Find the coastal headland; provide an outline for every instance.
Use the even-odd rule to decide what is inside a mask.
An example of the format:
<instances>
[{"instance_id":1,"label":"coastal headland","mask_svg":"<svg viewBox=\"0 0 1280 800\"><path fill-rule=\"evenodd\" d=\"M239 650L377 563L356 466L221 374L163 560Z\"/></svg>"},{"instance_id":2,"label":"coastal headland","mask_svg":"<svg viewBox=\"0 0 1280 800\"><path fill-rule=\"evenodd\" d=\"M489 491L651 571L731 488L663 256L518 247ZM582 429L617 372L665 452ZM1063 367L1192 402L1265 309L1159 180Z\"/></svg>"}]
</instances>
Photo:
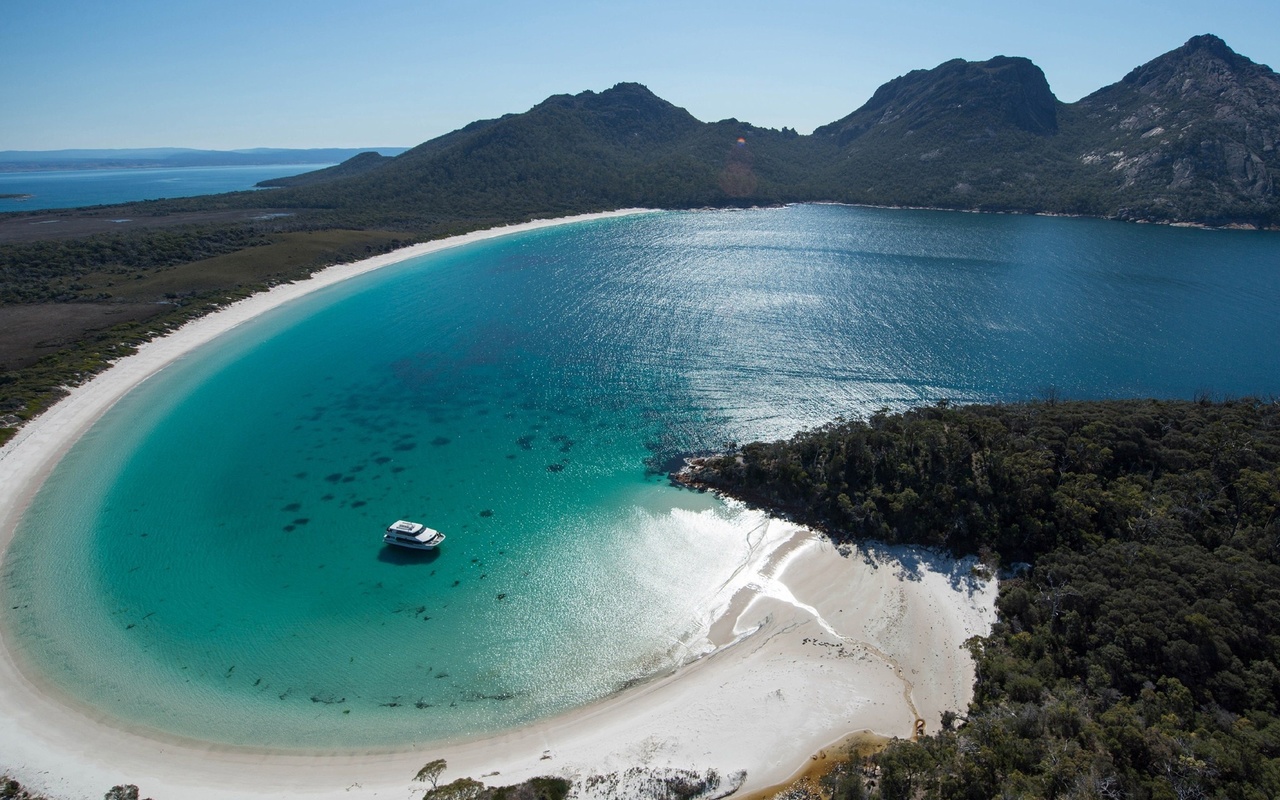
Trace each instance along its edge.
<instances>
[{"instance_id":1,"label":"coastal headland","mask_svg":"<svg viewBox=\"0 0 1280 800\"><path fill-rule=\"evenodd\" d=\"M95 797L112 784L137 783L146 795L198 798L289 797L408 797L418 770L428 759L447 759L444 781L466 776L497 784L515 783L537 775L559 775L580 784L598 776L597 787L620 787L633 767L658 776L673 769L718 774L722 790L756 791L784 782L824 748L857 731L908 738L919 718L933 731L944 709L964 710L973 690L973 664L962 642L988 631L994 619L995 582L982 579L970 561L958 561L903 547L839 548L808 529L759 514L757 543L743 568L751 577L746 586L712 614L702 657L588 706L497 735L393 752L307 752L237 748L125 730L99 710L78 706L20 667L0 635L0 765L29 787L62 796ZM120 398L171 363L260 314L322 288L407 258L529 229L642 211L632 210L538 221L452 237L325 270L309 280L281 285L238 302L148 344L81 387L21 431L0 450L0 547L7 549L19 521L41 483L76 440Z\"/></svg>"}]
</instances>

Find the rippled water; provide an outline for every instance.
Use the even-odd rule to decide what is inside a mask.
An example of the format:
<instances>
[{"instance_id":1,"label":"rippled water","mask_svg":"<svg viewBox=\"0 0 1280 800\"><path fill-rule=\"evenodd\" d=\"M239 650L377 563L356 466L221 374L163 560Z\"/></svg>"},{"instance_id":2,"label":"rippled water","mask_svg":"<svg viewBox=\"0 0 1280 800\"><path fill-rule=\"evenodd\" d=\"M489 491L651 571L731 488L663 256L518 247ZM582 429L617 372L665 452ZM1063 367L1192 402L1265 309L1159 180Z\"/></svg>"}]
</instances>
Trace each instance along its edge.
<instances>
[{"instance_id":1,"label":"rippled water","mask_svg":"<svg viewBox=\"0 0 1280 800\"><path fill-rule=\"evenodd\" d=\"M1052 388L1069 397L1275 393L1280 385L1280 235L1153 228L1096 221L802 206L737 212L666 213L569 226L512 236L393 266L274 312L166 371L122 402L72 450L37 499L4 563L5 624L25 660L66 691L133 725L218 741L275 746L385 746L492 731L588 701L689 656L708 612L743 576L734 573L763 534L759 516L668 487L654 470L675 453L788 433L835 417L924 402L1027 399ZM450 537L438 552L424 557L384 549L380 529L399 517L424 520Z\"/></svg>"}]
</instances>

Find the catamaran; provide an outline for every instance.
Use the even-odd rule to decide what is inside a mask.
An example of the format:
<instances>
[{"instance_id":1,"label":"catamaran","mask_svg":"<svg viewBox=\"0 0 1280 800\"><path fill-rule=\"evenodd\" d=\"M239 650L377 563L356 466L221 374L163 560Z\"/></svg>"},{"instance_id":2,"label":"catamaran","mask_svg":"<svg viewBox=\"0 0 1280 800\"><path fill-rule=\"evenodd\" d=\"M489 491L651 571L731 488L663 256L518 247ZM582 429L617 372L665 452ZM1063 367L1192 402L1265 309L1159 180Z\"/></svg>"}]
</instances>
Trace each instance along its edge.
<instances>
[{"instance_id":1,"label":"catamaran","mask_svg":"<svg viewBox=\"0 0 1280 800\"><path fill-rule=\"evenodd\" d=\"M413 549L427 550L434 549L445 539L445 535L420 523L403 520L398 520L386 529L383 539L386 544Z\"/></svg>"}]
</instances>

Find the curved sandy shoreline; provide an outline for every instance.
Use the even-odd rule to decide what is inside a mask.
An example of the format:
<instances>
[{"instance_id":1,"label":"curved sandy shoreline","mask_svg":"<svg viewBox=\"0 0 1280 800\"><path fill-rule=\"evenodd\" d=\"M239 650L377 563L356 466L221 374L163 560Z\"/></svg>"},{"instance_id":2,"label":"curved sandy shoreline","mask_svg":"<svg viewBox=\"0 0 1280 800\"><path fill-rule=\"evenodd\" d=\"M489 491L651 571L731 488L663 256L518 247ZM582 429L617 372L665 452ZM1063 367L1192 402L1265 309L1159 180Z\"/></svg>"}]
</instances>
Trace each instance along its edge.
<instances>
[{"instance_id":1,"label":"curved sandy shoreline","mask_svg":"<svg viewBox=\"0 0 1280 800\"><path fill-rule=\"evenodd\" d=\"M971 693L974 671L962 641L987 630L994 617L995 583L973 580L969 565L898 547L840 555L829 542L802 528L759 515L768 537L748 568L750 584L727 601L708 633L709 654L673 672L583 708L496 735L415 752L347 754L285 754L150 738L117 728L66 703L22 674L0 635L0 768L32 787L58 795L95 798L114 783L135 783L154 798L409 797L412 777L426 760L443 757L450 763L444 781L466 775L499 785L550 773L578 779L639 768L717 770L723 777L744 770L746 791L778 784L803 766L810 754L858 729L906 737L917 714L934 727L943 708L963 709ZM26 425L0 452L0 547L6 551L20 518L40 484L75 441L123 395L184 355L254 317L319 289L399 261L459 245L542 227L641 212L633 210L525 223L422 244L356 263L331 267L311 278L252 296L145 345Z\"/></svg>"}]
</instances>

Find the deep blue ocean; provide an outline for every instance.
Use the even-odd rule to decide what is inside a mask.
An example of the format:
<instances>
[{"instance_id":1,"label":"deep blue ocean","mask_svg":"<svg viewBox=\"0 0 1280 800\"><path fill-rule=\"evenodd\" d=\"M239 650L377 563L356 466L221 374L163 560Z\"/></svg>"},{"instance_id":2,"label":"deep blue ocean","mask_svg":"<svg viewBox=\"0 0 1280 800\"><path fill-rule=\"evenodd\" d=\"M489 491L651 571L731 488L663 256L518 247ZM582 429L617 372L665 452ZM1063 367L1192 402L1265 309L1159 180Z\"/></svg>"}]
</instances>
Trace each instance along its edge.
<instances>
[{"instance_id":1,"label":"deep blue ocean","mask_svg":"<svg viewBox=\"0 0 1280 800\"><path fill-rule=\"evenodd\" d=\"M0 194L24 194L32 196L26 199L0 199L0 212L65 208L122 203L146 200L184 197L247 190L262 180L295 175L327 167L332 164L291 164L281 165L76 170L0 173Z\"/></svg>"},{"instance_id":2,"label":"deep blue ocean","mask_svg":"<svg viewBox=\"0 0 1280 800\"><path fill-rule=\"evenodd\" d=\"M656 471L675 454L783 435L833 419L938 401L1019 401L1053 392L1071 399L1280 393L1280 234L1177 229L1088 220L805 205L764 210L662 213L570 225L496 239L399 264L315 294L248 324L163 372L119 403L65 458L34 502L5 560L2 581L4 628L23 661L69 694L132 726L236 744L311 747L393 746L493 731L597 699L697 653L710 611L731 591L760 517L669 486ZM426 558L384 548L380 531L397 518L420 520L447 533L445 545Z\"/></svg>"}]
</instances>

